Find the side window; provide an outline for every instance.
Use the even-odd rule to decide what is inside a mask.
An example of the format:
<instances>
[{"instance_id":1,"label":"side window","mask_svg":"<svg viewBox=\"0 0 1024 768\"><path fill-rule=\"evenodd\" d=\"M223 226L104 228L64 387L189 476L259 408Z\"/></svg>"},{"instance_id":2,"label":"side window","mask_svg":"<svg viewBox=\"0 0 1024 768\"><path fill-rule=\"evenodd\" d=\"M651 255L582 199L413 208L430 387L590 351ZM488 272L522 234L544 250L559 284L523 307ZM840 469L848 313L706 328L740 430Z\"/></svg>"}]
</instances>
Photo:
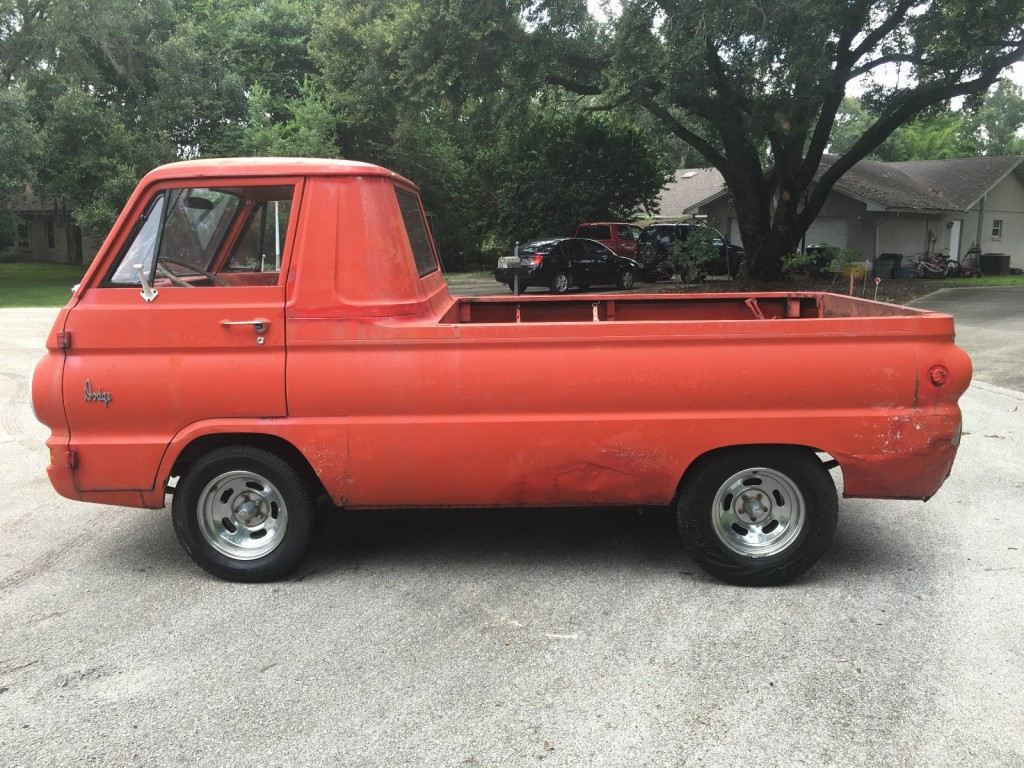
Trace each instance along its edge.
<instances>
[{"instance_id":1,"label":"side window","mask_svg":"<svg viewBox=\"0 0 1024 768\"><path fill-rule=\"evenodd\" d=\"M280 269L285 237L290 219L292 202L289 194L288 198L260 201L251 203L241 235L236 242L227 261L226 269L230 271L258 272L279 271Z\"/></svg>"},{"instance_id":2,"label":"side window","mask_svg":"<svg viewBox=\"0 0 1024 768\"><path fill-rule=\"evenodd\" d=\"M598 240L607 240L611 239L611 233L609 225L590 225L588 226L582 226L578 228L577 237Z\"/></svg>"},{"instance_id":3,"label":"side window","mask_svg":"<svg viewBox=\"0 0 1024 768\"><path fill-rule=\"evenodd\" d=\"M632 235L632 239L639 241L644 230L640 227L635 225L628 225Z\"/></svg>"},{"instance_id":4,"label":"side window","mask_svg":"<svg viewBox=\"0 0 1024 768\"><path fill-rule=\"evenodd\" d=\"M165 200L165 193L160 193L150 204L136 228L135 234L108 281L112 285L141 285L140 271L148 276L152 274L159 232L162 225Z\"/></svg>"},{"instance_id":5,"label":"side window","mask_svg":"<svg viewBox=\"0 0 1024 768\"><path fill-rule=\"evenodd\" d=\"M604 260L608 258L609 250L599 243L588 240L583 240L583 245L589 257L596 260Z\"/></svg>"},{"instance_id":6,"label":"side window","mask_svg":"<svg viewBox=\"0 0 1024 768\"><path fill-rule=\"evenodd\" d=\"M423 277L437 270L437 265L423 221L420 210L419 200L416 195L400 188L395 187L398 202L408 238L419 276Z\"/></svg>"},{"instance_id":7,"label":"side window","mask_svg":"<svg viewBox=\"0 0 1024 768\"><path fill-rule=\"evenodd\" d=\"M630 241L634 240L632 228L627 225L618 225L617 229L619 241Z\"/></svg>"},{"instance_id":8,"label":"side window","mask_svg":"<svg viewBox=\"0 0 1024 768\"><path fill-rule=\"evenodd\" d=\"M243 285L274 285L278 280L282 253L290 221L294 187L290 185L218 188L177 188L158 192L140 219L128 244L106 279L106 286L139 286L143 274L149 283L161 286L197 287ZM236 273L267 273L250 279Z\"/></svg>"},{"instance_id":9,"label":"side window","mask_svg":"<svg viewBox=\"0 0 1024 768\"><path fill-rule=\"evenodd\" d=\"M562 242L561 246L564 255L571 259L578 259L584 257L584 250L582 246L583 241L576 239L571 239Z\"/></svg>"}]
</instances>

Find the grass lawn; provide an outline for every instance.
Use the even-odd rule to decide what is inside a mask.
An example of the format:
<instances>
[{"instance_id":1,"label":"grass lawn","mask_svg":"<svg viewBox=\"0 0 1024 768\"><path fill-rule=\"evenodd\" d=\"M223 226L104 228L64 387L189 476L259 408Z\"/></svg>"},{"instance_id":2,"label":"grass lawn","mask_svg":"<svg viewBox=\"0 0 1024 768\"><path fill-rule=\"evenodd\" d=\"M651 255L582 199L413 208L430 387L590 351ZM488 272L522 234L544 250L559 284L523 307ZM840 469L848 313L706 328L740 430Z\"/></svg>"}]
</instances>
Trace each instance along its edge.
<instances>
[{"instance_id":1,"label":"grass lawn","mask_svg":"<svg viewBox=\"0 0 1024 768\"><path fill-rule=\"evenodd\" d=\"M25 307L58 307L63 305L69 300L71 287L80 281L85 268L79 265L36 263L8 263L0 265L0 308Z\"/></svg>"},{"instance_id":2,"label":"grass lawn","mask_svg":"<svg viewBox=\"0 0 1024 768\"><path fill-rule=\"evenodd\" d=\"M85 267L60 264L32 263L0 264L0 308L27 307L56 307L64 305L70 296L70 288L81 280ZM709 281L702 284L685 286L677 282L663 282L655 284L639 284L637 290L647 293L688 292L725 292L819 290L847 293L849 285L843 278L832 282L828 280L795 281L766 284L744 279L732 281ZM878 300L900 303L905 303L944 287L1024 286L1024 276L993 277L976 278L891 280L883 281L878 292ZM454 288L475 283L493 281L493 272L469 272L446 274L447 282ZM874 296L874 283L869 279L866 287L861 279L855 284L855 295Z\"/></svg>"}]
</instances>

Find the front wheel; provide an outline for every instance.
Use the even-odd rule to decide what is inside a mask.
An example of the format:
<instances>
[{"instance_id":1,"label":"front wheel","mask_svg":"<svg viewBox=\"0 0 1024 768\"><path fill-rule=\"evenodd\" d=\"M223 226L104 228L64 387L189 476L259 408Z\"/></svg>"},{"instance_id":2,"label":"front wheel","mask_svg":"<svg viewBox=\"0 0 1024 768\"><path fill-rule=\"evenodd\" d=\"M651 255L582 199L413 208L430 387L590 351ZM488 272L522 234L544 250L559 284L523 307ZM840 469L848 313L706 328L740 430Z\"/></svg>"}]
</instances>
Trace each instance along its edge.
<instances>
[{"instance_id":1,"label":"front wheel","mask_svg":"<svg viewBox=\"0 0 1024 768\"><path fill-rule=\"evenodd\" d=\"M172 518L179 541L197 564L212 574L231 581L258 582L271 581L285 576L297 566L308 545L316 501L309 485L290 463L265 450L239 446L216 449L199 458L182 476L175 490L172 506Z\"/></svg>"},{"instance_id":2,"label":"front wheel","mask_svg":"<svg viewBox=\"0 0 1024 768\"><path fill-rule=\"evenodd\" d=\"M717 453L703 460L688 472L677 506L677 522L684 546L701 567L712 575L729 583L748 586L770 586L792 581L813 566L829 546L837 523L837 497L834 483L821 461L810 450L784 446L740 448Z\"/></svg>"},{"instance_id":3,"label":"front wheel","mask_svg":"<svg viewBox=\"0 0 1024 768\"><path fill-rule=\"evenodd\" d=\"M635 279L635 272L631 269L627 269L621 273L618 279L618 285L621 289L630 290L634 287Z\"/></svg>"}]
</instances>

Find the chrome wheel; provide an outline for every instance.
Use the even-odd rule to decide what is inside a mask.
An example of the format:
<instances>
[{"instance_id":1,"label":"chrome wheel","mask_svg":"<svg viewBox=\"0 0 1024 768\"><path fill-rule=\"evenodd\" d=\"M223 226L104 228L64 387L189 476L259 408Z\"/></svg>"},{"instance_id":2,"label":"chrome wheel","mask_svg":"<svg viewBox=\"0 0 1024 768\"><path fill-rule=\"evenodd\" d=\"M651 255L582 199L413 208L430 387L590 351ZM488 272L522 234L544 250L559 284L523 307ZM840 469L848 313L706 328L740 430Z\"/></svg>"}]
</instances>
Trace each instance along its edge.
<instances>
[{"instance_id":1,"label":"chrome wheel","mask_svg":"<svg viewBox=\"0 0 1024 768\"><path fill-rule=\"evenodd\" d=\"M632 289L635 280L635 276L632 270L627 270L621 275L620 284L622 288L627 290Z\"/></svg>"},{"instance_id":2,"label":"chrome wheel","mask_svg":"<svg viewBox=\"0 0 1024 768\"><path fill-rule=\"evenodd\" d=\"M255 560L272 552L282 541L288 521L288 512L280 492L269 480L255 472L238 470L220 474L208 483L200 493L196 510L199 530L206 542L217 551L234 560Z\"/></svg>"},{"instance_id":3,"label":"chrome wheel","mask_svg":"<svg viewBox=\"0 0 1024 768\"><path fill-rule=\"evenodd\" d=\"M569 278L567 274L563 273L557 273L552 280L551 288L552 292L559 294L567 292L569 285Z\"/></svg>"},{"instance_id":4,"label":"chrome wheel","mask_svg":"<svg viewBox=\"0 0 1024 768\"><path fill-rule=\"evenodd\" d=\"M795 482L782 472L764 467L752 467L735 473L721 484L714 498L711 512L712 526L717 536L727 549L744 557L761 558L776 555L787 549L798 537L805 524L806 507L803 495Z\"/></svg>"}]
</instances>

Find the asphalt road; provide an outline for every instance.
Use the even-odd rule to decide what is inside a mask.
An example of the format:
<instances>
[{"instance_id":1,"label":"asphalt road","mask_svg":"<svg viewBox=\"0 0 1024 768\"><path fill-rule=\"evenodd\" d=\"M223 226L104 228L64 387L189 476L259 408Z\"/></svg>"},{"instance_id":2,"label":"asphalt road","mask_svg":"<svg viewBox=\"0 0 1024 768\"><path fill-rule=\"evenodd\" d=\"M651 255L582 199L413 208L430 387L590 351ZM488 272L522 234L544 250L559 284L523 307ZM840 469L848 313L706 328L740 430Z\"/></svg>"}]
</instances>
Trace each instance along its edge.
<instances>
[{"instance_id":1,"label":"asphalt road","mask_svg":"<svg viewBox=\"0 0 1024 768\"><path fill-rule=\"evenodd\" d=\"M57 498L45 480L44 432L27 406L29 376L53 312L37 310L0 310L0 766L534 766L1021 766L1024 762L1024 544L1020 532L1024 455L1024 392L997 362L1007 344L1018 342L1024 297L981 292L930 297L927 304L964 312L961 340L976 357L978 381L963 399L967 430L952 478L930 503L845 500L833 549L804 580L784 588L753 590L722 585L705 577L679 549L668 514L627 511L481 511L348 514L328 524L307 564L294 579L271 585L234 585L215 581L190 563L174 538L167 513L91 506Z\"/></svg>"}]
</instances>

